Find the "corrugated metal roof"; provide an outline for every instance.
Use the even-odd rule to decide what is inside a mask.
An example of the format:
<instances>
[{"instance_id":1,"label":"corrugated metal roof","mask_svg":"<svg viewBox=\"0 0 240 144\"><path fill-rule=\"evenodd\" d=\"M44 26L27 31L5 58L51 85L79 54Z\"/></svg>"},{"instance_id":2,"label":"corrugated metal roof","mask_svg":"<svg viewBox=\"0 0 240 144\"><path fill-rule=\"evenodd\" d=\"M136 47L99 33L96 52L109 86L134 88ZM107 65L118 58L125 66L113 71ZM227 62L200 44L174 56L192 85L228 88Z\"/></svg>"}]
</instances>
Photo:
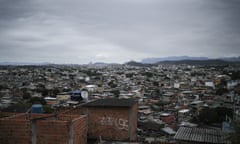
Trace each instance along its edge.
<instances>
[{"instance_id":1,"label":"corrugated metal roof","mask_svg":"<svg viewBox=\"0 0 240 144\"><path fill-rule=\"evenodd\" d=\"M211 129L199 128L198 128L180 127L177 132L175 136L174 135L174 139L181 141L185 141L200 142L206 143L221 144L229 144L230 142L226 140L226 137L222 131L218 130Z\"/></svg>"}]
</instances>

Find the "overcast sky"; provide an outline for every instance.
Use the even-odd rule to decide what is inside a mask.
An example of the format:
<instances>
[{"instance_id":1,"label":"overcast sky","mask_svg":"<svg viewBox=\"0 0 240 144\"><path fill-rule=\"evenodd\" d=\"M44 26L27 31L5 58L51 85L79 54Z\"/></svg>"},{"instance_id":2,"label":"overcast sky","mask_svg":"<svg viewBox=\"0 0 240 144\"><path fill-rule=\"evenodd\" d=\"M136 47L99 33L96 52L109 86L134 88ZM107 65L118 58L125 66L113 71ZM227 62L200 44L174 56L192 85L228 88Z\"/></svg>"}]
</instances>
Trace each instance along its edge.
<instances>
[{"instance_id":1,"label":"overcast sky","mask_svg":"<svg viewBox=\"0 0 240 144\"><path fill-rule=\"evenodd\" d=\"M64 63L73 63L82 64L92 62L115 62L122 63L131 60L139 61L144 58L155 57L178 56L184 55L191 56L204 56L214 58L219 57L240 56L240 0L0 0L0 62L41 62Z\"/></svg>"}]
</instances>

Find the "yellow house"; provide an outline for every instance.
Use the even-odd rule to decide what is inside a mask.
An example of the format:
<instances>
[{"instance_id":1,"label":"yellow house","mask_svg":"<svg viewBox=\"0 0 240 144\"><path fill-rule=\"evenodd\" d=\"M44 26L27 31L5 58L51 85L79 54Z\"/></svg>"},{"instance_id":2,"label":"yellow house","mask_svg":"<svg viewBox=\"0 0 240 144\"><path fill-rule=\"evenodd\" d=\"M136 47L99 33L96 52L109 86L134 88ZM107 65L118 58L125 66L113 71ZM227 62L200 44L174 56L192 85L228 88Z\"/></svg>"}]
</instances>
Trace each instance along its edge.
<instances>
[{"instance_id":1,"label":"yellow house","mask_svg":"<svg viewBox=\"0 0 240 144\"><path fill-rule=\"evenodd\" d=\"M67 101L71 99L69 98L71 98L69 94L58 94L56 97L58 101Z\"/></svg>"}]
</instances>

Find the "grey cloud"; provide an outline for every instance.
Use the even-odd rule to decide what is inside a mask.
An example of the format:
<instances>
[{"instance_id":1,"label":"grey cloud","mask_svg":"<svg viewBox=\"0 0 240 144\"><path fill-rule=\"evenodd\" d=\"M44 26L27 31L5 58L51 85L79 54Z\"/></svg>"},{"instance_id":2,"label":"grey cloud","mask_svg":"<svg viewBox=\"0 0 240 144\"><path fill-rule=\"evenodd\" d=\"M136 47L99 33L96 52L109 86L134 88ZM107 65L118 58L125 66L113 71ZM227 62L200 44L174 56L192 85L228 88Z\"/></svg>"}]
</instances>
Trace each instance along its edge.
<instances>
[{"instance_id":1,"label":"grey cloud","mask_svg":"<svg viewBox=\"0 0 240 144\"><path fill-rule=\"evenodd\" d=\"M0 0L0 61L12 60L35 61L50 61L58 63L87 63L91 61L122 62L132 59L139 60L146 57L168 56L177 55L202 56L216 57L221 56L238 56L240 53L239 45L240 29L238 28L240 24L240 5L239 0L200 0L180 0L114 0L110 1L106 0L97 1L51 0L47 1L37 0Z\"/></svg>"}]
</instances>

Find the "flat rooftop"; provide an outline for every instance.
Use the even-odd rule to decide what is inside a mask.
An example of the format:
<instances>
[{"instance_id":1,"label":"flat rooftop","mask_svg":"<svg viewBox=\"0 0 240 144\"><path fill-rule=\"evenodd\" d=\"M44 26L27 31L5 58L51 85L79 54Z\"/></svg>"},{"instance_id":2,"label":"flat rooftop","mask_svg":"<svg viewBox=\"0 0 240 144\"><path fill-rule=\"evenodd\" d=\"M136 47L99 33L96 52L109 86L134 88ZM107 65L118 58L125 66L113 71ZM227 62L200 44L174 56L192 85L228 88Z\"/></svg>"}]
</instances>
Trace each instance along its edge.
<instances>
[{"instance_id":1,"label":"flat rooftop","mask_svg":"<svg viewBox=\"0 0 240 144\"><path fill-rule=\"evenodd\" d=\"M138 102L136 99L121 99L111 98L109 99L99 99L85 104L84 106L89 107L131 107Z\"/></svg>"}]
</instances>

